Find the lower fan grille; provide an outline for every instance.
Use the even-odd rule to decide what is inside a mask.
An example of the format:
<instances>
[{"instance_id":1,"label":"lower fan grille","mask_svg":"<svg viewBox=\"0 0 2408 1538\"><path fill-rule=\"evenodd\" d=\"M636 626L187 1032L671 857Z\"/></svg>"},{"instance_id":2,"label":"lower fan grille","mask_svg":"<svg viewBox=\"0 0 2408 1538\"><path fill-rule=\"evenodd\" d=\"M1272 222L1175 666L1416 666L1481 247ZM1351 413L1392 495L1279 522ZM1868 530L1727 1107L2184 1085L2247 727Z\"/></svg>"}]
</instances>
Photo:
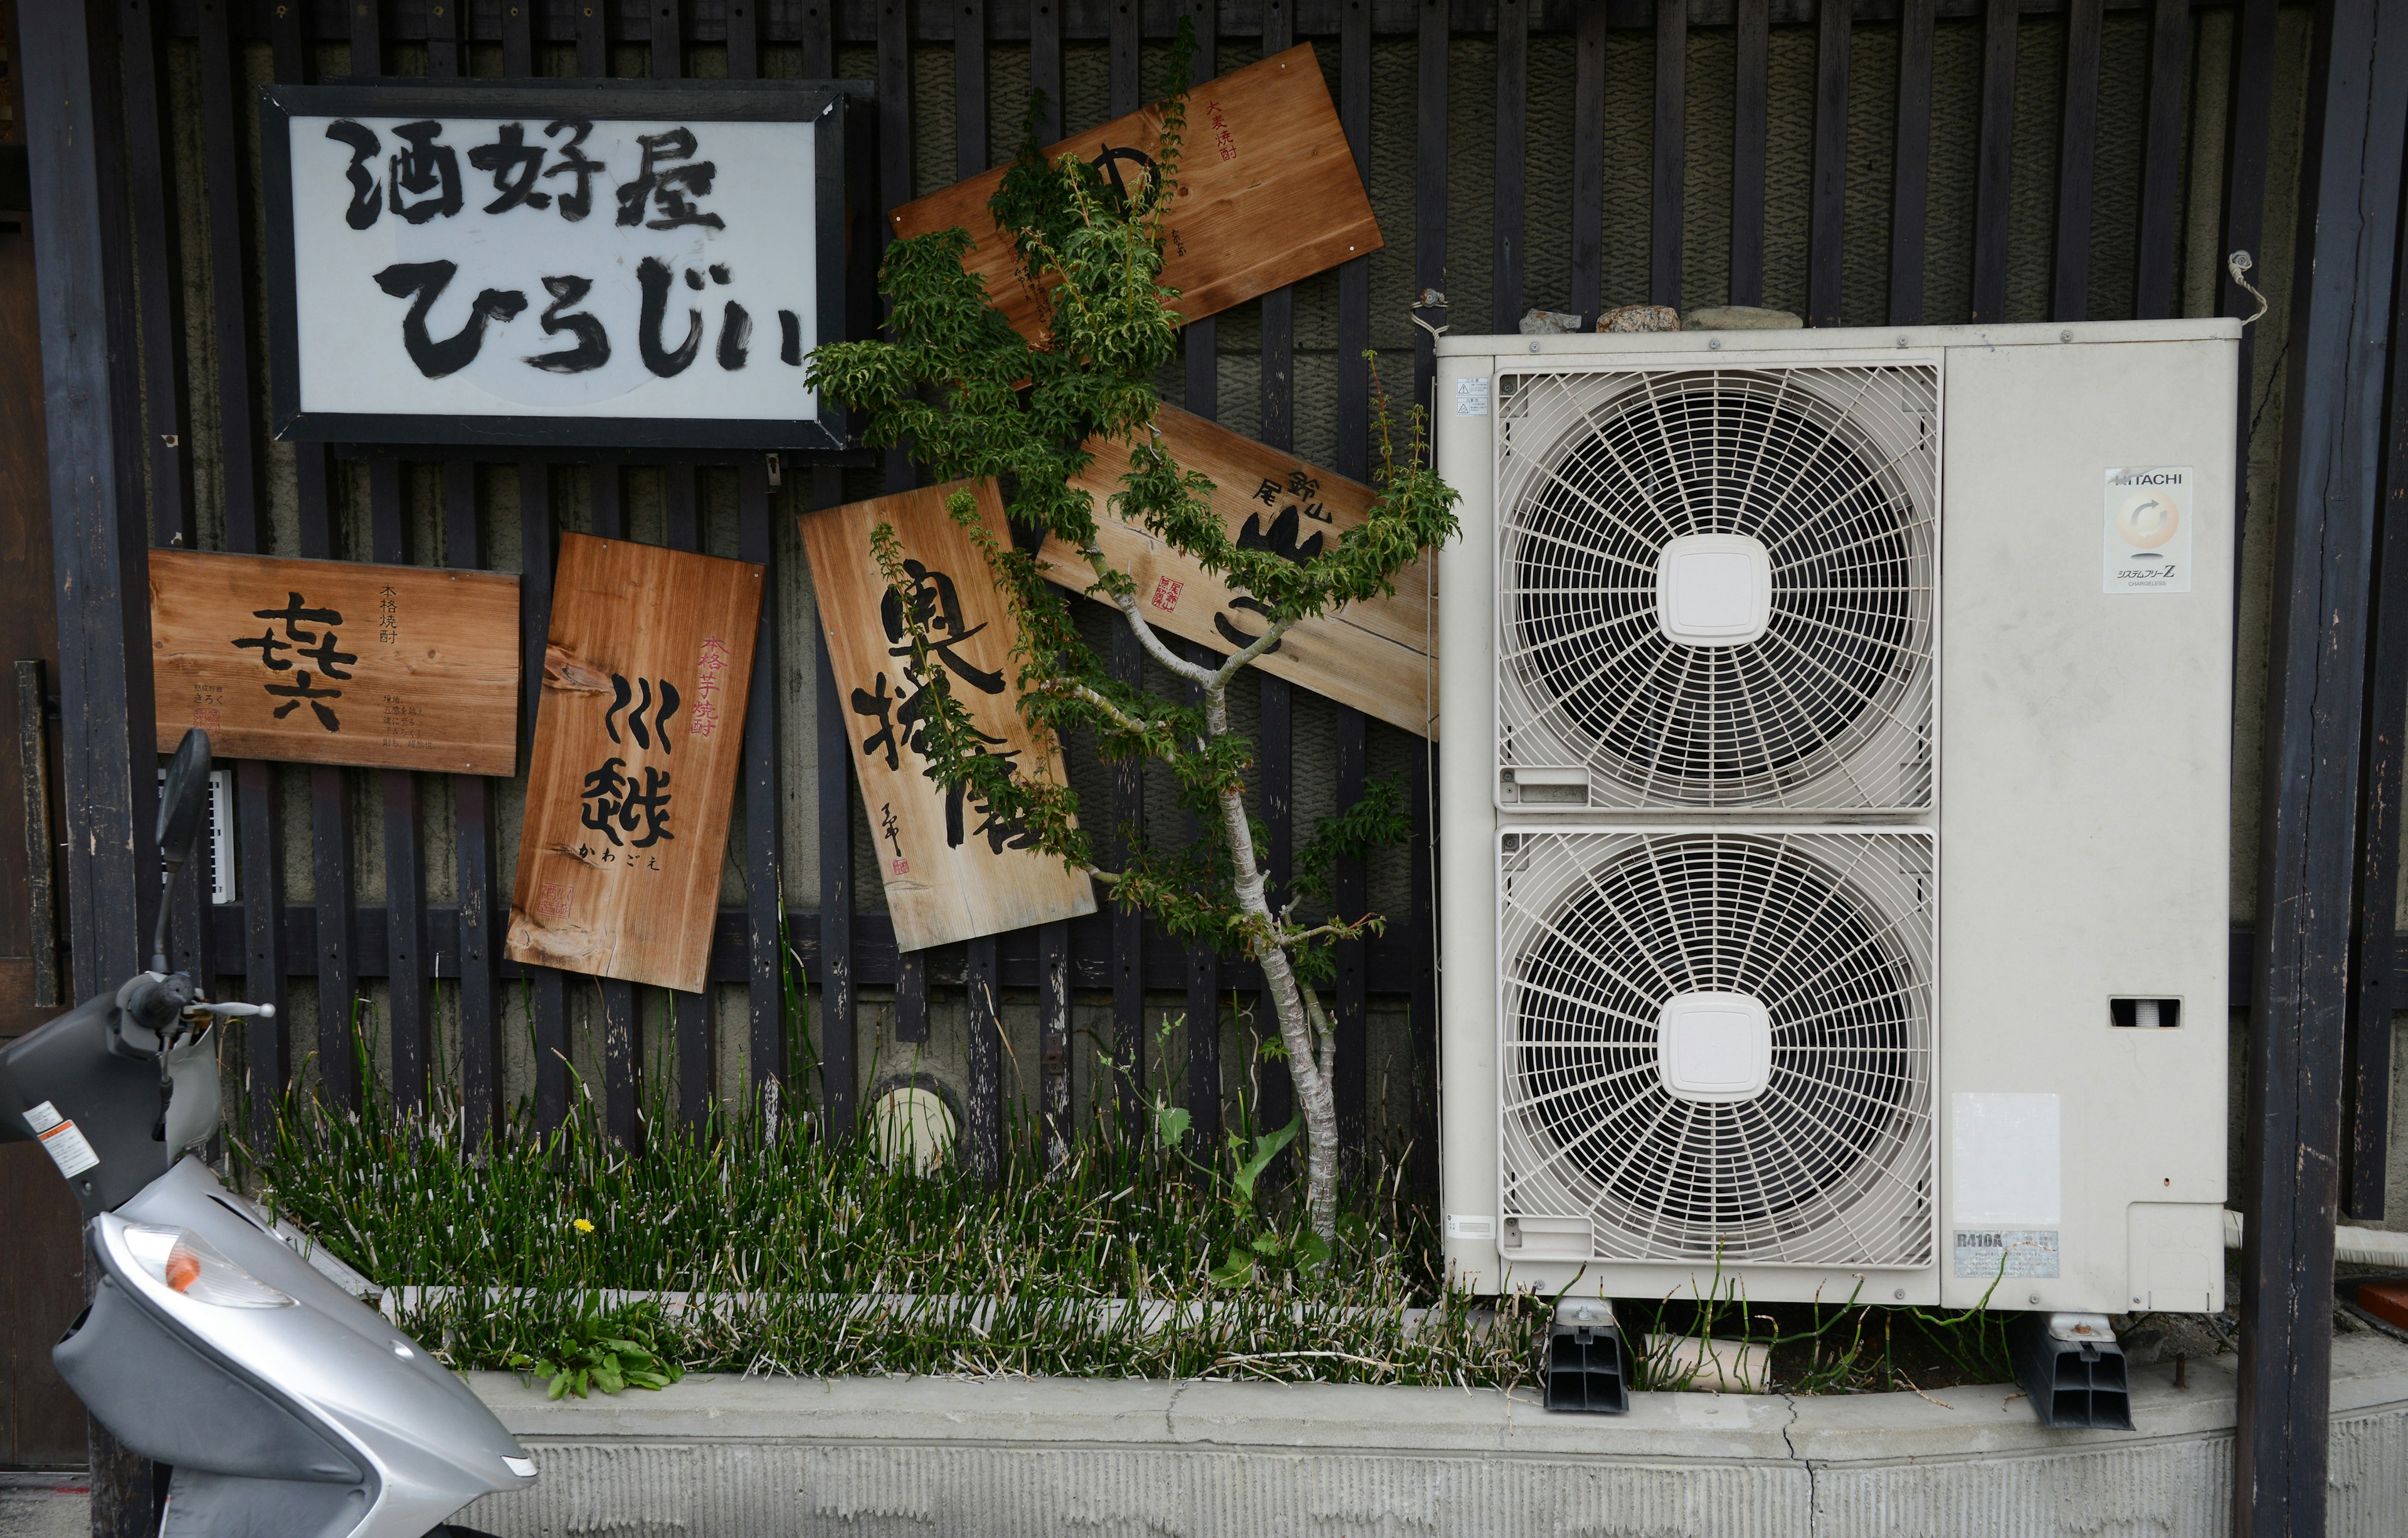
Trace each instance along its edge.
<instances>
[{"instance_id":1,"label":"lower fan grille","mask_svg":"<svg viewBox=\"0 0 2408 1538\"><path fill-rule=\"evenodd\" d=\"M1595 1259L1901 1266L1927 1263L1931 1253L1933 1020L1930 844L1918 833L1778 834L1509 833L1502 867L1503 1214L1586 1220Z\"/></svg>"}]
</instances>

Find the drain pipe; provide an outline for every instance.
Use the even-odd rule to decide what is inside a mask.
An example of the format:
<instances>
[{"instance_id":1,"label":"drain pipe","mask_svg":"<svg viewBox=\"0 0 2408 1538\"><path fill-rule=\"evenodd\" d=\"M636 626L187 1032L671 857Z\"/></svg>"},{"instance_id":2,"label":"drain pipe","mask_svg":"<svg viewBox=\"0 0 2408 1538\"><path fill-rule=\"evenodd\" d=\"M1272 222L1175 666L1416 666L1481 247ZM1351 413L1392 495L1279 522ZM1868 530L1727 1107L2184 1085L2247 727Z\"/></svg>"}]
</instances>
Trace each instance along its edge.
<instances>
[{"instance_id":1,"label":"drain pipe","mask_svg":"<svg viewBox=\"0 0 2408 1538\"><path fill-rule=\"evenodd\" d=\"M2335 1260L2358 1264L2408 1266L2408 1233L2350 1226L2335 1227ZM2243 1216L2229 1209L2224 1212L2225 1246L2236 1250L2243 1246Z\"/></svg>"}]
</instances>

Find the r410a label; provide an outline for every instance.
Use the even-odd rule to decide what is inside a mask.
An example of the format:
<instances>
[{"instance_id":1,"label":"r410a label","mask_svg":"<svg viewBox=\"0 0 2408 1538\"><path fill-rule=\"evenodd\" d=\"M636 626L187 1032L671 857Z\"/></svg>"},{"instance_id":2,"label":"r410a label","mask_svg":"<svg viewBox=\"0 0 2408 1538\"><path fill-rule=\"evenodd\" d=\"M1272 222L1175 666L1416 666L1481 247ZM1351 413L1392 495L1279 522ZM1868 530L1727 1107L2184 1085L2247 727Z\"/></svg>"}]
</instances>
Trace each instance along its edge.
<instances>
[{"instance_id":1,"label":"r410a label","mask_svg":"<svg viewBox=\"0 0 2408 1538\"><path fill-rule=\"evenodd\" d=\"M2059 1276L2059 1232L2053 1229L1958 1229L1954 1232L1954 1275L1964 1278L2056 1278Z\"/></svg>"}]
</instances>

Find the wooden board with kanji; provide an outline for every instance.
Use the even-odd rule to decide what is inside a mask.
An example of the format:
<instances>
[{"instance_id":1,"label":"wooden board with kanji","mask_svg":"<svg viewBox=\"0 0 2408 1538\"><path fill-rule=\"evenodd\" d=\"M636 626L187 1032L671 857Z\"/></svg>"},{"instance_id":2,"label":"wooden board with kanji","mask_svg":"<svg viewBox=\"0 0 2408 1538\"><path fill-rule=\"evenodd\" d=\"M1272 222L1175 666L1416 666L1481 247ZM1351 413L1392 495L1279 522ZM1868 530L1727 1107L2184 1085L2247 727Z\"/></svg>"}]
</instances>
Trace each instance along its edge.
<instances>
[{"instance_id":1,"label":"wooden board with kanji","mask_svg":"<svg viewBox=\"0 0 2408 1538\"><path fill-rule=\"evenodd\" d=\"M218 756L509 776L516 771L519 674L519 579L501 574L155 548L148 552L156 745L172 751L191 727L205 730Z\"/></svg>"},{"instance_id":2,"label":"wooden board with kanji","mask_svg":"<svg viewBox=\"0 0 2408 1538\"><path fill-rule=\"evenodd\" d=\"M505 954L516 961L692 991L704 988L734 793L740 774L748 692L764 591L763 566L618 540L566 534L561 543Z\"/></svg>"},{"instance_id":3,"label":"wooden board with kanji","mask_svg":"<svg viewBox=\"0 0 2408 1538\"><path fill-rule=\"evenodd\" d=\"M1380 230L1312 46L1305 43L1189 90L1182 150L1160 283L1182 292L1173 307L1188 321L1203 318L1382 248ZM1019 281L1010 247L987 208L1006 172L997 168L892 210L890 224L899 237L964 227L976 242L965 264L985 279L987 294L1022 334L1036 339L1040 322L1036 300ZM1162 121L1160 103L1045 149L1049 163L1069 154L1091 160L1119 185L1154 174Z\"/></svg>"},{"instance_id":4,"label":"wooden board with kanji","mask_svg":"<svg viewBox=\"0 0 2408 1538\"><path fill-rule=\"evenodd\" d=\"M1370 599L1295 626L1253 665L1418 735L1435 738L1437 711L1429 563L1426 560L1398 574L1394 596ZM1274 550L1296 562L1309 559L1366 520L1374 491L1175 407L1163 406L1156 421L1164 445L1182 468L1205 474L1216 486L1211 503L1240 547ZM1127 445L1100 437L1088 443L1094 463L1076 483L1095 497L1100 549L1108 563L1135 578L1145 619L1155 627L1228 654L1260 635L1265 618L1252 600L1159 539L1111 515L1110 503L1129 469ZM1089 560L1060 539L1049 537L1038 559L1049 579L1082 591L1096 580Z\"/></svg>"},{"instance_id":5,"label":"wooden board with kanji","mask_svg":"<svg viewBox=\"0 0 2408 1538\"><path fill-rule=\"evenodd\" d=\"M974 794L937 780L920 748L916 699L928 683L911 664L905 608L884 579L872 548L872 532L882 523L895 528L914 589L912 602L936 647L936 659L992 753L1010 759L1016 774L1060 781L1066 773L1056 748L1024 721L1015 705L1017 628L977 545L944 507L950 494L968 490L996 537L1007 537L1002 506L991 482L955 482L806 514L800 525L839 700L845 701L854 758L898 948L907 951L1091 913L1097 907L1090 877L1028 847L1025 831L990 814Z\"/></svg>"}]
</instances>

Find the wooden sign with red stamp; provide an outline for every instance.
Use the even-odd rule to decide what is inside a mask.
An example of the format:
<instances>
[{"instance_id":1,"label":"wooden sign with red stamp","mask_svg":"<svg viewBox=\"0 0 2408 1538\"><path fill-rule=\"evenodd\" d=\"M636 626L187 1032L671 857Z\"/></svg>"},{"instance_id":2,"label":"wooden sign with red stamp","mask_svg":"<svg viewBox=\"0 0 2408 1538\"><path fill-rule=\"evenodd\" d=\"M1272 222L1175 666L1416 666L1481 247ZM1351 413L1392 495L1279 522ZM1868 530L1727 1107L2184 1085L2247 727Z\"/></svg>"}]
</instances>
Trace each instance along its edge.
<instances>
[{"instance_id":1,"label":"wooden sign with red stamp","mask_svg":"<svg viewBox=\"0 0 2408 1538\"><path fill-rule=\"evenodd\" d=\"M571 534L562 539L505 954L515 961L691 991L704 988L734 791L740 773L745 711L765 584L761 565Z\"/></svg>"},{"instance_id":2,"label":"wooden sign with red stamp","mask_svg":"<svg viewBox=\"0 0 2408 1538\"><path fill-rule=\"evenodd\" d=\"M516 772L519 673L519 578L503 574L153 548L149 553L155 731L158 749L171 752L190 727L204 729L220 757L509 776Z\"/></svg>"},{"instance_id":3,"label":"wooden sign with red stamp","mask_svg":"<svg viewBox=\"0 0 2408 1538\"><path fill-rule=\"evenodd\" d=\"M1296 625L1253 665L1418 735L1435 737L1437 710L1429 567L1426 561L1398 574L1396 595L1354 604L1337 613ZM1163 406L1156 422L1166 447L1182 469L1202 472L1216 484L1211 503L1240 547L1271 549L1297 561L1309 559L1366 520L1373 490L1174 407ZM1111 516L1109 502L1130 467L1125 445L1099 439L1087 445L1095 462L1077 484L1095 497L1099 548L1109 563L1135 578L1150 624L1227 654L1259 635L1264 620L1254 603L1156 538ZM1049 537L1038 560L1049 579L1081 591L1096 579L1087 559L1060 540Z\"/></svg>"},{"instance_id":4,"label":"wooden sign with red stamp","mask_svg":"<svg viewBox=\"0 0 2408 1538\"><path fill-rule=\"evenodd\" d=\"M1189 90L1179 194L1170 207L1161 284L1182 291L1173 307L1188 321L1203 318L1382 248L1380 230L1312 46L1305 43ZM1006 172L997 168L895 209L889 222L900 237L964 227L976 241L965 265L984 278L990 298L1024 335L1037 336L1038 304L1020 283L1011 249L987 208ZM1154 175L1161 125L1159 104L1045 149L1049 163L1072 154L1092 161L1118 186Z\"/></svg>"},{"instance_id":5,"label":"wooden sign with red stamp","mask_svg":"<svg viewBox=\"0 0 2408 1538\"><path fill-rule=\"evenodd\" d=\"M935 778L919 744L919 695L930 683L913 666L903 603L889 589L873 552L872 533L882 522L896 529L915 590L911 600L936 647L936 660L992 754L1009 760L1015 775L1059 781L1065 775L1059 753L1021 718L1015 702L1017 628L976 544L945 509L945 499L971 484L957 482L807 514L800 523L838 696L846 701L855 762L899 949L907 951L1091 913L1096 908L1092 880L1030 847L1025 829L998 818L965 788L948 788ZM1003 510L991 482L973 491L987 526L999 539L1007 537Z\"/></svg>"}]
</instances>

